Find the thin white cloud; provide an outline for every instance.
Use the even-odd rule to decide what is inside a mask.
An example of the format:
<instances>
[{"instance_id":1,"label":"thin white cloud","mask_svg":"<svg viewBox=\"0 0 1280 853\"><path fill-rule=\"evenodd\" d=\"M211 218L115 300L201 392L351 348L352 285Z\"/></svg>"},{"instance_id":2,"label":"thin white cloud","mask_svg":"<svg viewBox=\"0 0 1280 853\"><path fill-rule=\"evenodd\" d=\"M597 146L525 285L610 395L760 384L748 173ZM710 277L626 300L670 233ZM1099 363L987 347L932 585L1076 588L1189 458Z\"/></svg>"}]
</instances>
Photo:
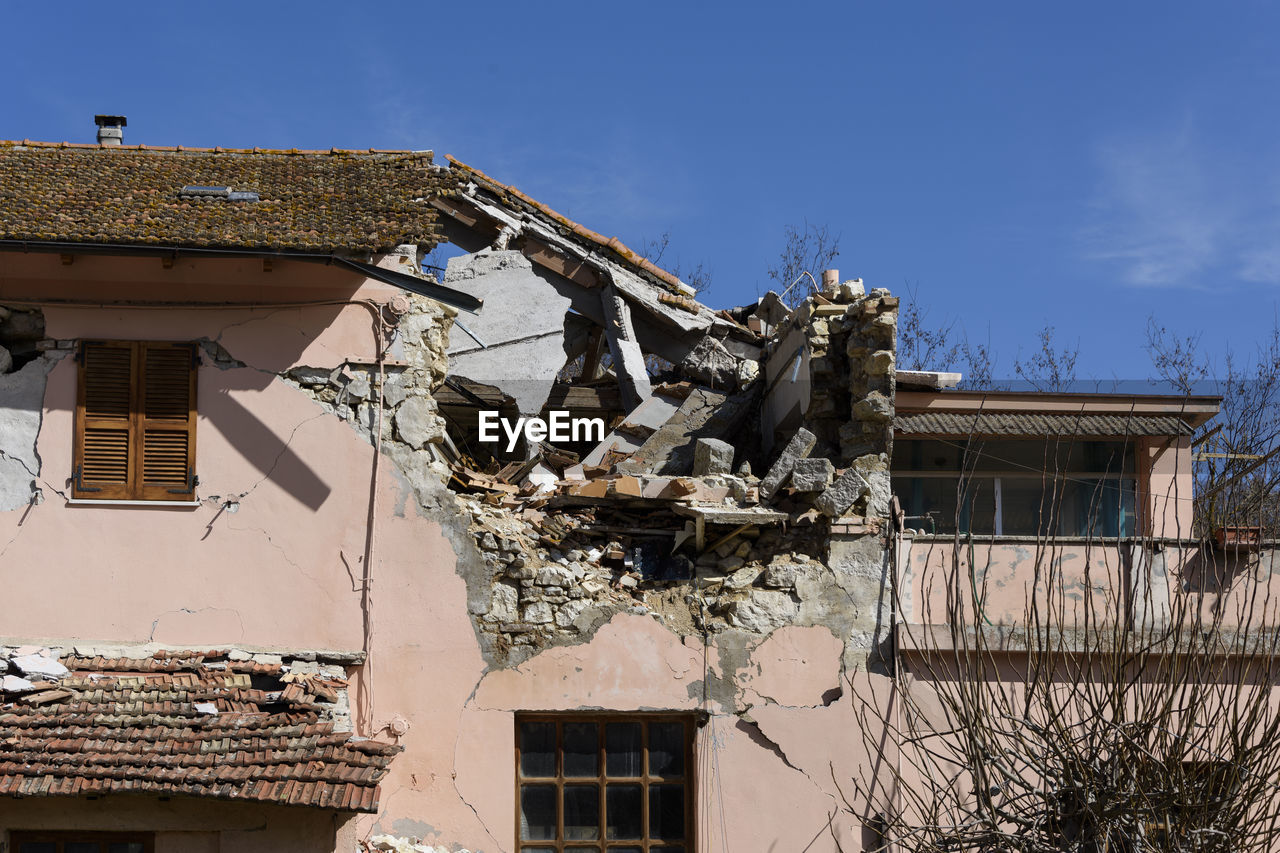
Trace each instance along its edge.
<instances>
[{"instance_id":1,"label":"thin white cloud","mask_svg":"<svg viewBox=\"0 0 1280 853\"><path fill-rule=\"evenodd\" d=\"M1189 121L1172 131L1112 139L1098 146L1099 187L1085 241L1088 258L1111 265L1124 282L1138 286L1210 287L1221 283L1223 276L1253 282L1280 284L1280 211L1271 162L1235 155L1229 146L1204 144Z\"/></svg>"}]
</instances>

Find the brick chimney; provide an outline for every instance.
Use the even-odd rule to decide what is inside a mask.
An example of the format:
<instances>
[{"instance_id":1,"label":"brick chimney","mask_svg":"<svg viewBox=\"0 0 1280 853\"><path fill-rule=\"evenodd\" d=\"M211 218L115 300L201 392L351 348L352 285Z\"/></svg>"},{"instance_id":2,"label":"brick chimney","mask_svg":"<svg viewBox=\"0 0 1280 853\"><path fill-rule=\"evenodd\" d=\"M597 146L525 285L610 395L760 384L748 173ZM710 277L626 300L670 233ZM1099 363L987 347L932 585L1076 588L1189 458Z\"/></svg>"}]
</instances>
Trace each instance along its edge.
<instances>
[{"instance_id":1,"label":"brick chimney","mask_svg":"<svg viewBox=\"0 0 1280 853\"><path fill-rule=\"evenodd\" d=\"M102 146L120 146L123 142L123 129L127 124L126 116L102 115L95 115L95 123L98 127L97 136L97 143Z\"/></svg>"}]
</instances>

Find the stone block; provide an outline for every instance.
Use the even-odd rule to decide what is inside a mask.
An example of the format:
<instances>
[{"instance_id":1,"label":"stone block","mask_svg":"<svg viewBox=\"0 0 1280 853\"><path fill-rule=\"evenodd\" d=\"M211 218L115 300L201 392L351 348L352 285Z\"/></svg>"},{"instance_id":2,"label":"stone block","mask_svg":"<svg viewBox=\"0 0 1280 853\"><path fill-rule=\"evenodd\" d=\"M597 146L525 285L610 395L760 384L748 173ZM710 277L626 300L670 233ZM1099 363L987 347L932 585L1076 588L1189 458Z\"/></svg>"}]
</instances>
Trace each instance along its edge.
<instances>
[{"instance_id":1,"label":"stone block","mask_svg":"<svg viewBox=\"0 0 1280 853\"><path fill-rule=\"evenodd\" d=\"M798 572L798 568L795 564L784 559L775 559L762 571L761 582L766 587L777 589L791 589L795 587Z\"/></svg>"},{"instance_id":2,"label":"stone block","mask_svg":"<svg viewBox=\"0 0 1280 853\"><path fill-rule=\"evenodd\" d=\"M523 621L532 624L543 624L550 623L553 618L552 607L550 603L543 601L538 601L525 606L523 612Z\"/></svg>"},{"instance_id":3,"label":"stone block","mask_svg":"<svg viewBox=\"0 0 1280 853\"><path fill-rule=\"evenodd\" d=\"M751 586L755 581L761 572L761 568L757 565L755 566L743 566L734 571L726 579L724 585L726 589L744 589Z\"/></svg>"},{"instance_id":4,"label":"stone block","mask_svg":"<svg viewBox=\"0 0 1280 853\"><path fill-rule=\"evenodd\" d=\"M867 372L872 375L881 376L889 374L893 370L894 364L894 356L892 352L888 350L876 350L868 359L866 363Z\"/></svg>"},{"instance_id":5,"label":"stone block","mask_svg":"<svg viewBox=\"0 0 1280 853\"><path fill-rule=\"evenodd\" d=\"M856 420L867 421L877 423L885 423L893 419L893 405L885 395L877 391L872 391L863 399L854 404L852 412L853 416Z\"/></svg>"},{"instance_id":6,"label":"stone block","mask_svg":"<svg viewBox=\"0 0 1280 853\"><path fill-rule=\"evenodd\" d=\"M824 490L831 484L835 469L833 464L827 458L804 458L796 461L793 467L791 485L795 490L803 492L818 492Z\"/></svg>"},{"instance_id":7,"label":"stone block","mask_svg":"<svg viewBox=\"0 0 1280 853\"><path fill-rule=\"evenodd\" d=\"M733 446L723 441L716 439L697 439L695 446L694 457L693 476L728 474L732 471L732 465L735 452Z\"/></svg>"},{"instance_id":8,"label":"stone block","mask_svg":"<svg viewBox=\"0 0 1280 853\"><path fill-rule=\"evenodd\" d=\"M405 401L396 412L395 417L396 430L401 439L415 449L420 449L426 444L441 441L444 433L443 420L437 415L437 405L433 399L425 397L414 397Z\"/></svg>"},{"instance_id":9,"label":"stone block","mask_svg":"<svg viewBox=\"0 0 1280 853\"><path fill-rule=\"evenodd\" d=\"M731 603L727 616L727 620L731 626L758 633L767 633L776 628L791 624L794 620L798 611L797 605L790 594L779 590L754 590L748 599Z\"/></svg>"},{"instance_id":10,"label":"stone block","mask_svg":"<svg viewBox=\"0 0 1280 853\"><path fill-rule=\"evenodd\" d=\"M796 461L806 457L815 445L817 440L816 435L802 427L795 434L777 459L760 486L760 498L767 501L780 488L791 474Z\"/></svg>"},{"instance_id":11,"label":"stone block","mask_svg":"<svg viewBox=\"0 0 1280 853\"><path fill-rule=\"evenodd\" d=\"M536 580L539 585L567 587L573 584L575 580L573 572L567 568L556 566L550 566L538 570Z\"/></svg>"},{"instance_id":12,"label":"stone block","mask_svg":"<svg viewBox=\"0 0 1280 853\"><path fill-rule=\"evenodd\" d=\"M706 335L688 354L679 365L681 372L693 379L714 388L733 389L737 383L738 361L714 336Z\"/></svg>"},{"instance_id":13,"label":"stone block","mask_svg":"<svg viewBox=\"0 0 1280 853\"><path fill-rule=\"evenodd\" d=\"M488 617L490 621L508 622L518 620L518 590L514 587L507 584L499 584L494 587Z\"/></svg>"},{"instance_id":14,"label":"stone block","mask_svg":"<svg viewBox=\"0 0 1280 853\"><path fill-rule=\"evenodd\" d=\"M826 516L835 518L842 515L869 489L869 485L863 475L855 468L849 468L829 487L819 497L815 503L816 508Z\"/></svg>"},{"instance_id":15,"label":"stone block","mask_svg":"<svg viewBox=\"0 0 1280 853\"><path fill-rule=\"evenodd\" d=\"M570 628L582 613L592 606L589 601L581 599L571 601L567 602L559 607L555 615L555 623L562 628Z\"/></svg>"}]
</instances>

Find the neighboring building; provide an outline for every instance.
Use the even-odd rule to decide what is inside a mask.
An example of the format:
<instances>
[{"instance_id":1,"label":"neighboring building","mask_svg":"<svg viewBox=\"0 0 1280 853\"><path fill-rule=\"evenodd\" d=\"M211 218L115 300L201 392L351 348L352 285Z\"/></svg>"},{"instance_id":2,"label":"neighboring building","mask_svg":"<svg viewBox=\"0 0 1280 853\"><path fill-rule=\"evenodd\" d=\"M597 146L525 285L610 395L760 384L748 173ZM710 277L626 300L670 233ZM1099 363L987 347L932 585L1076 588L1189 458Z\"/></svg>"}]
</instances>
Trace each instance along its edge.
<instances>
[{"instance_id":1,"label":"neighboring building","mask_svg":"<svg viewBox=\"0 0 1280 853\"><path fill-rule=\"evenodd\" d=\"M793 312L772 297L734 311L710 311L667 271L469 166L437 166L430 152L278 151L128 147L109 131L100 145L0 142L0 591L0 843L8 853L405 849L707 853L729 849L835 851L875 847L879 792L868 803L854 780L887 783L885 733L868 730L865 702L896 685L895 625L924 621L943 540L1002 555L1010 573L1048 532L1077 544L1110 540L1143 590L1188 539L1189 434L1217 410L1214 400L910 391L894 370L897 300L856 280L832 285ZM480 411L527 417L563 410L604 420L605 439L544 440L526 433L511 451L482 441ZM1051 525L1029 509L1045 492L1026 472L1048 453L1066 476ZM443 236L462 249L438 279L420 266ZM974 459L975 501L958 501L956 473Z\"/></svg>"},{"instance_id":2,"label":"neighboring building","mask_svg":"<svg viewBox=\"0 0 1280 853\"><path fill-rule=\"evenodd\" d=\"M1151 585L1136 579L1155 562L1162 577L1199 553L1201 544L1193 534L1193 433L1216 415L1221 398L1112 394L899 390L894 423L893 490L905 516L906 531L898 558L902 581L913 581L899 617L906 623L944 623L946 587L938 582L952 561L956 539L963 542L981 580L990 584L984 615L1000 625L1024 621L1024 583L1047 547L1065 564L1072 583L1090 562L1085 555L1112 565L1117 577L1133 575L1130 589L1151 592Z\"/></svg>"}]
</instances>

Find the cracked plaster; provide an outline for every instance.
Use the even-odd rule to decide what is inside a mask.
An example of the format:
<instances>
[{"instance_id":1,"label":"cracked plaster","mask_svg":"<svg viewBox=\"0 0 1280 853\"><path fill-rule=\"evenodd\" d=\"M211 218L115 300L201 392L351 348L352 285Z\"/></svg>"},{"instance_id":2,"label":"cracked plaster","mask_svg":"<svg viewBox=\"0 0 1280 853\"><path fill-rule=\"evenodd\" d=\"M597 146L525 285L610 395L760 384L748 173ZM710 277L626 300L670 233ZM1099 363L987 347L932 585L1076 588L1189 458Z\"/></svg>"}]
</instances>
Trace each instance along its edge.
<instances>
[{"instance_id":1,"label":"cracked plaster","mask_svg":"<svg viewBox=\"0 0 1280 853\"><path fill-rule=\"evenodd\" d=\"M371 593L373 650L351 685L352 713L380 732L393 708L406 717L405 752L392 765L380 818L359 818L361 836L378 826L434 830L438 841L479 851L505 850L512 833L511 786L491 783L510 774L515 711L596 709L712 710L698 747L723 762L709 777L707 791L747 819L706 829L750 847L775 834L789 848L830 826L832 792L794 768L796 747L768 716L782 707L767 700L806 703L790 711L834 715L830 708L808 705L820 683L827 683L836 634L853 635L838 609L847 592L817 560L802 561L796 586L801 608L796 620L833 625L774 638L730 629L707 639L673 595L643 595L629 612L588 604L582 632L502 662L472 616L486 609L492 579L457 497L443 488L431 453L390 442L384 448L379 554ZM370 447L363 437L301 383L278 376L298 366L338 366L372 346L365 310L304 311L202 311L165 317L166 336L215 341L234 363L210 357L200 375L200 439L201 465L203 506L180 513L114 513L107 509L32 514L30 543L14 535L15 560L48 559L40 544L87 535L100 537L100 553L125 553L144 538L155 545L128 567L107 562L102 573L79 581L87 600L99 600L124 583L137 592L126 613L87 611L78 626L86 637L200 643L233 633L247 641L286 635L295 647L361 648L359 612ZM423 393L442 378L448 316L420 311L404 319L398 344L412 378L406 394ZM52 369L45 395L48 416L38 440L54 483L65 473L76 372L70 361ZM51 335L154 338L154 319L126 312L59 309L50 318ZM268 452L251 453L228 427L249 411L277 441ZM789 693L779 680L794 651L821 660L820 675ZM753 723L735 719L748 689L766 702ZM164 555L189 553L195 572L172 564ZM760 809L754 803L776 799L780 784L788 790L778 808ZM53 559L52 582L73 582L71 577ZM779 813L796 819L784 832L776 826ZM176 592L203 607L174 606ZM640 600L650 602L665 621L657 621ZM777 750L759 748L757 737L773 743ZM39 635L34 621L18 632ZM140 613L152 632L138 631Z\"/></svg>"}]
</instances>

